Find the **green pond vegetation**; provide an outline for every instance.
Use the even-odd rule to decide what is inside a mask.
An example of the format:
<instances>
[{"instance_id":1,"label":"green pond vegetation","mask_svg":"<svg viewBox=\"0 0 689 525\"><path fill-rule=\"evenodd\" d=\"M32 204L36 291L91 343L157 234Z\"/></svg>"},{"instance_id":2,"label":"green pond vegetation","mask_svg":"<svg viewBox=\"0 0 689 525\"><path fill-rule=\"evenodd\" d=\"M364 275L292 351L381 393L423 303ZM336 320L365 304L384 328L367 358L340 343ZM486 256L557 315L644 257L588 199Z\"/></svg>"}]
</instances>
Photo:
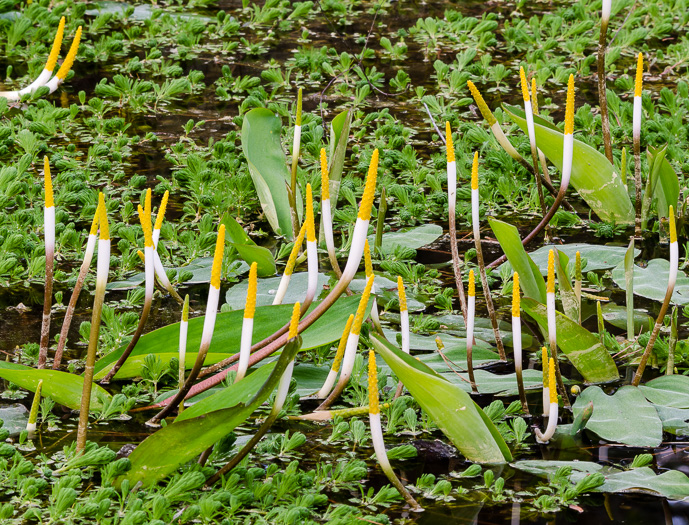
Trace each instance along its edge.
<instances>
[{"instance_id":1,"label":"green pond vegetation","mask_svg":"<svg viewBox=\"0 0 689 525\"><path fill-rule=\"evenodd\" d=\"M160 0L152 3L1 0L0 5L0 71L4 85L0 105L0 522L9 524L326 523L548 523L555 519L651 523L686 514L689 480L680 464L689 429L689 291L686 194L689 163L689 7L686 0L460 3L341 0L303 1Z\"/></svg>"}]
</instances>

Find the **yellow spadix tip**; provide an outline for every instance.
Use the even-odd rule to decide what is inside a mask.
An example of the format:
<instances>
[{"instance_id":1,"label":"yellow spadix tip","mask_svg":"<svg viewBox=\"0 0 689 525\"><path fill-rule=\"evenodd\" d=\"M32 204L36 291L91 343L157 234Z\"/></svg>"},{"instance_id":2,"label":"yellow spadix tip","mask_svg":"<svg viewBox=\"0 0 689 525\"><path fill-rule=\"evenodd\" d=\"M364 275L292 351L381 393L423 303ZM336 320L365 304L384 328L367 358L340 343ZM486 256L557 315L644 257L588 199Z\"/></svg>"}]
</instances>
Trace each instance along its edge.
<instances>
[{"instance_id":1,"label":"yellow spadix tip","mask_svg":"<svg viewBox=\"0 0 689 525\"><path fill-rule=\"evenodd\" d=\"M373 350L369 350L368 375L369 399L369 414L380 414L379 397L377 379L377 369L375 353Z\"/></svg>"},{"instance_id":2,"label":"yellow spadix tip","mask_svg":"<svg viewBox=\"0 0 689 525\"><path fill-rule=\"evenodd\" d=\"M307 225L305 221L302 226L295 241L291 252L286 265L285 269L284 274L288 276L292 274L296 263L297 257L301 248L306 232Z\"/></svg>"},{"instance_id":3,"label":"yellow spadix tip","mask_svg":"<svg viewBox=\"0 0 689 525\"><path fill-rule=\"evenodd\" d=\"M54 200L52 182L49 161L48 156L44 156L44 172L45 194L45 207L47 208L54 207Z\"/></svg>"},{"instance_id":4,"label":"yellow spadix tip","mask_svg":"<svg viewBox=\"0 0 689 525\"><path fill-rule=\"evenodd\" d=\"M325 148L321 148L320 152L321 174L321 200L327 200L330 198L329 187L329 178L327 158Z\"/></svg>"},{"instance_id":5,"label":"yellow spadix tip","mask_svg":"<svg viewBox=\"0 0 689 525\"><path fill-rule=\"evenodd\" d=\"M475 297L475 278L473 268L469 273L468 291L468 295L471 297Z\"/></svg>"},{"instance_id":6,"label":"yellow spadix tip","mask_svg":"<svg viewBox=\"0 0 689 525\"><path fill-rule=\"evenodd\" d=\"M467 81L467 84L478 107L485 120L488 122L489 126L493 126L497 121L493 114L485 102L481 94L472 81Z\"/></svg>"},{"instance_id":7,"label":"yellow spadix tip","mask_svg":"<svg viewBox=\"0 0 689 525\"><path fill-rule=\"evenodd\" d=\"M339 372L342 361L346 347L347 340L354 320L354 314L350 314L341 337L335 357L333 361L332 369L335 373Z\"/></svg>"},{"instance_id":8,"label":"yellow spadix tip","mask_svg":"<svg viewBox=\"0 0 689 525\"><path fill-rule=\"evenodd\" d=\"M250 268L248 285L246 302L244 312L244 318L253 319L255 314L257 290L257 263L253 262Z\"/></svg>"},{"instance_id":9,"label":"yellow spadix tip","mask_svg":"<svg viewBox=\"0 0 689 525\"><path fill-rule=\"evenodd\" d=\"M549 362L548 359L548 353L547 349L544 345L542 348L542 357L543 379L543 386L544 388L549 386L548 374L548 370L547 366Z\"/></svg>"},{"instance_id":10,"label":"yellow spadix tip","mask_svg":"<svg viewBox=\"0 0 689 525\"><path fill-rule=\"evenodd\" d=\"M532 77L531 84L531 91L532 109L534 114L537 115L539 111L538 105L537 86L535 77Z\"/></svg>"},{"instance_id":11,"label":"yellow spadix tip","mask_svg":"<svg viewBox=\"0 0 689 525\"><path fill-rule=\"evenodd\" d=\"M445 347L443 342L440 336L436 336L435 341L437 348L440 351L444 350Z\"/></svg>"},{"instance_id":12,"label":"yellow spadix tip","mask_svg":"<svg viewBox=\"0 0 689 525\"><path fill-rule=\"evenodd\" d=\"M675 219L674 209L672 205L669 208L669 218L670 240L671 243L677 243L677 237Z\"/></svg>"},{"instance_id":13,"label":"yellow spadix tip","mask_svg":"<svg viewBox=\"0 0 689 525\"><path fill-rule=\"evenodd\" d=\"M99 194L99 206L98 206L101 211L99 220L100 236L101 240L109 240L109 225L107 215L107 210L104 199L104 195L101 191Z\"/></svg>"},{"instance_id":14,"label":"yellow spadix tip","mask_svg":"<svg viewBox=\"0 0 689 525\"><path fill-rule=\"evenodd\" d=\"M359 335L361 330L372 287L374 281L374 277L373 275L368 278L364 291L360 300L352 326L351 333L355 335Z\"/></svg>"},{"instance_id":15,"label":"yellow spadix tip","mask_svg":"<svg viewBox=\"0 0 689 525\"><path fill-rule=\"evenodd\" d=\"M297 126L301 126L302 122L302 88L299 88L298 92L297 109L295 123Z\"/></svg>"},{"instance_id":16,"label":"yellow spadix tip","mask_svg":"<svg viewBox=\"0 0 689 525\"><path fill-rule=\"evenodd\" d=\"M375 149L372 155L364 190L361 201L359 211L358 218L364 221L368 221L370 218L375 193L377 174L379 159L379 153L378 149Z\"/></svg>"},{"instance_id":17,"label":"yellow spadix tip","mask_svg":"<svg viewBox=\"0 0 689 525\"><path fill-rule=\"evenodd\" d=\"M365 274L367 278L373 275L373 271L371 255L370 245L367 238L366 240L365 238L364 251Z\"/></svg>"},{"instance_id":18,"label":"yellow spadix tip","mask_svg":"<svg viewBox=\"0 0 689 525\"><path fill-rule=\"evenodd\" d=\"M137 250L137 254L142 262L145 263L145 255L143 251L139 250Z\"/></svg>"},{"instance_id":19,"label":"yellow spadix tip","mask_svg":"<svg viewBox=\"0 0 689 525\"><path fill-rule=\"evenodd\" d=\"M529 102L530 100L528 85L524 69L523 67L520 67L520 81L523 98L524 102Z\"/></svg>"},{"instance_id":20,"label":"yellow spadix tip","mask_svg":"<svg viewBox=\"0 0 689 525\"><path fill-rule=\"evenodd\" d=\"M300 317L300 303L296 302L294 305L292 315L290 322L288 338L291 339L298 337L298 328Z\"/></svg>"},{"instance_id":21,"label":"yellow spadix tip","mask_svg":"<svg viewBox=\"0 0 689 525\"><path fill-rule=\"evenodd\" d=\"M407 311L407 301L406 294L402 277L398 275L397 281L400 312Z\"/></svg>"},{"instance_id":22,"label":"yellow spadix tip","mask_svg":"<svg viewBox=\"0 0 689 525\"><path fill-rule=\"evenodd\" d=\"M64 80L71 69L75 60L79 45L82 31L82 27L80 25L77 30L73 41L71 45L67 55L63 63L60 68L56 74L56 77L60 80Z\"/></svg>"},{"instance_id":23,"label":"yellow spadix tip","mask_svg":"<svg viewBox=\"0 0 689 525\"><path fill-rule=\"evenodd\" d=\"M479 159L478 152L475 152L472 165L471 184L471 190L478 190L478 167Z\"/></svg>"},{"instance_id":24,"label":"yellow spadix tip","mask_svg":"<svg viewBox=\"0 0 689 525\"><path fill-rule=\"evenodd\" d=\"M574 101L575 93L574 82L574 78L572 74L570 74L568 82L568 86L566 104L565 123L564 134L573 134L574 124L574 107L575 103Z\"/></svg>"},{"instance_id":25,"label":"yellow spadix tip","mask_svg":"<svg viewBox=\"0 0 689 525\"><path fill-rule=\"evenodd\" d=\"M211 275L211 285L218 290L220 287L220 281L225 239L225 225L221 224L219 228L217 236Z\"/></svg>"},{"instance_id":26,"label":"yellow spadix tip","mask_svg":"<svg viewBox=\"0 0 689 525\"><path fill-rule=\"evenodd\" d=\"M643 54L640 52L638 55L636 74L635 83L635 97L641 97L642 93L643 69Z\"/></svg>"},{"instance_id":27,"label":"yellow spadix tip","mask_svg":"<svg viewBox=\"0 0 689 525\"><path fill-rule=\"evenodd\" d=\"M575 278L579 280L580 278L581 280L581 256L580 251L577 251L575 255Z\"/></svg>"},{"instance_id":28,"label":"yellow spadix tip","mask_svg":"<svg viewBox=\"0 0 689 525\"><path fill-rule=\"evenodd\" d=\"M89 233L89 235L96 235L97 231L98 231L98 227L100 216L100 208L98 204L97 207L93 217Z\"/></svg>"},{"instance_id":29,"label":"yellow spadix tip","mask_svg":"<svg viewBox=\"0 0 689 525\"><path fill-rule=\"evenodd\" d=\"M184 322L188 322L189 316L189 294L185 295L185 296L182 313L182 321Z\"/></svg>"},{"instance_id":30,"label":"yellow spadix tip","mask_svg":"<svg viewBox=\"0 0 689 525\"><path fill-rule=\"evenodd\" d=\"M139 204L138 209L139 219L143 230L145 245L147 247L153 247L151 224L149 218L144 209L143 210Z\"/></svg>"},{"instance_id":31,"label":"yellow spadix tip","mask_svg":"<svg viewBox=\"0 0 689 525\"><path fill-rule=\"evenodd\" d=\"M61 47L64 33L65 21L64 15L60 20L58 28L49 57L44 68L48 71L52 72L55 68Z\"/></svg>"},{"instance_id":32,"label":"yellow spadix tip","mask_svg":"<svg viewBox=\"0 0 689 525\"><path fill-rule=\"evenodd\" d=\"M549 385L550 403L556 403L557 401L556 374L555 376L555 360L551 357L549 361L548 373Z\"/></svg>"},{"instance_id":33,"label":"yellow spadix tip","mask_svg":"<svg viewBox=\"0 0 689 525\"><path fill-rule=\"evenodd\" d=\"M555 289L554 266L554 250L549 250L548 261L547 284L547 293L555 293Z\"/></svg>"},{"instance_id":34,"label":"yellow spadix tip","mask_svg":"<svg viewBox=\"0 0 689 525\"><path fill-rule=\"evenodd\" d=\"M455 154L453 142L452 137L451 127L449 121L446 121L446 147L447 161L448 163L455 162Z\"/></svg>"},{"instance_id":35,"label":"yellow spadix tip","mask_svg":"<svg viewBox=\"0 0 689 525\"><path fill-rule=\"evenodd\" d=\"M315 222L313 206L313 198L311 185L307 183L306 194L306 217L305 221L306 225L306 237L308 242L316 242L315 229Z\"/></svg>"},{"instance_id":36,"label":"yellow spadix tip","mask_svg":"<svg viewBox=\"0 0 689 525\"><path fill-rule=\"evenodd\" d=\"M519 277L517 272L515 272L513 278L513 289L512 312L512 317L520 317L520 292Z\"/></svg>"},{"instance_id":37,"label":"yellow spadix tip","mask_svg":"<svg viewBox=\"0 0 689 525\"><path fill-rule=\"evenodd\" d=\"M144 211L149 218L149 220L151 220L152 214L152 192L150 188L146 190L144 204Z\"/></svg>"},{"instance_id":38,"label":"yellow spadix tip","mask_svg":"<svg viewBox=\"0 0 689 525\"><path fill-rule=\"evenodd\" d=\"M159 230L161 229L164 218L169 197L169 191L166 190L162 199L156 218L154 229Z\"/></svg>"}]
</instances>

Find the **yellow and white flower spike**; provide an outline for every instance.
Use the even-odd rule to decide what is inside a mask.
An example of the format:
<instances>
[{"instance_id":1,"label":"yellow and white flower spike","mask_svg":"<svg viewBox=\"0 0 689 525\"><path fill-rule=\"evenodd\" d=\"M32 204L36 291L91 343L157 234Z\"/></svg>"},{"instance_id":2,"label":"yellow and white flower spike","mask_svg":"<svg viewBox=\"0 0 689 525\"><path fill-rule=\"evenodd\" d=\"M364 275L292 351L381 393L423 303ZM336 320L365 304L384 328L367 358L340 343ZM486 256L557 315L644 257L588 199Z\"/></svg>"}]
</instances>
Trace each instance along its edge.
<instances>
[{"instance_id":1,"label":"yellow and white flower spike","mask_svg":"<svg viewBox=\"0 0 689 525\"><path fill-rule=\"evenodd\" d=\"M400 309L400 322L402 345L402 351L408 354L410 353L410 328L409 317L406 294L403 281L401 276L398 276L397 280L398 294Z\"/></svg>"},{"instance_id":2,"label":"yellow and white flower spike","mask_svg":"<svg viewBox=\"0 0 689 525\"><path fill-rule=\"evenodd\" d=\"M252 343L255 309L256 309L257 287L257 262L251 264L249 275L246 301L245 305L242 329L240 348L240 354L235 382L239 381L245 377L248 367Z\"/></svg>"},{"instance_id":3,"label":"yellow and white flower spike","mask_svg":"<svg viewBox=\"0 0 689 525\"><path fill-rule=\"evenodd\" d=\"M341 366L348 338L354 318L354 314L350 314L341 337L330 371L322 387L316 396L319 399L325 399L332 389L334 385Z\"/></svg>"},{"instance_id":4,"label":"yellow and white flower spike","mask_svg":"<svg viewBox=\"0 0 689 525\"><path fill-rule=\"evenodd\" d=\"M539 429L535 429L535 432L538 442L543 443L548 442L553 436L557 427L558 417L558 411L557 390L555 378L555 363L553 358L551 357L549 361L548 371L549 383L549 400L548 423L545 433L541 433ZM544 392L544 400L545 398L545 390Z\"/></svg>"}]
</instances>

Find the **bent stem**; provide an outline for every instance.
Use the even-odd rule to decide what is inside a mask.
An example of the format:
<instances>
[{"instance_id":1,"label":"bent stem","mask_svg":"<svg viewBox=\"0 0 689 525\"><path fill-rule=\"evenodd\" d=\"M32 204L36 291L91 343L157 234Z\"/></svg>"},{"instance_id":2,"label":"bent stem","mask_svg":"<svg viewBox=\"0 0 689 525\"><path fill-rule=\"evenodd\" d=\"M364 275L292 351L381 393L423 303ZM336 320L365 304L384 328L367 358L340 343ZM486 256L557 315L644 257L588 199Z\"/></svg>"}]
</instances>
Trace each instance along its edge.
<instances>
[{"instance_id":1,"label":"bent stem","mask_svg":"<svg viewBox=\"0 0 689 525\"><path fill-rule=\"evenodd\" d=\"M340 369L348 338L354 318L354 314L350 314L342 335L329 373L322 387L316 395L316 398L321 399L325 399L332 389Z\"/></svg>"},{"instance_id":2,"label":"bent stem","mask_svg":"<svg viewBox=\"0 0 689 525\"><path fill-rule=\"evenodd\" d=\"M45 155L44 161L45 198L44 217L45 255L46 256L45 269L45 277L44 300L41 330L38 365L39 370L45 368L48 352L51 316L53 281L55 239L55 208L53 196L52 180L50 172L49 159Z\"/></svg>"},{"instance_id":3,"label":"bent stem","mask_svg":"<svg viewBox=\"0 0 689 525\"><path fill-rule=\"evenodd\" d=\"M321 148L320 152L321 174L321 216L323 227L323 233L329 258L330 264L338 279L342 277L342 272L339 266L336 255L334 240L332 218L332 212L330 200L330 189L329 174L327 162L327 158L325 148Z\"/></svg>"},{"instance_id":4,"label":"bent stem","mask_svg":"<svg viewBox=\"0 0 689 525\"><path fill-rule=\"evenodd\" d=\"M517 272L514 272L513 281L512 321L513 346L515 369L520 400L522 406L522 410L528 415L529 411L524 387L522 370L523 366L521 329L520 308L520 295L519 276Z\"/></svg>"},{"instance_id":5,"label":"bent stem","mask_svg":"<svg viewBox=\"0 0 689 525\"><path fill-rule=\"evenodd\" d=\"M555 381L554 377L555 375L554 371L556 366L554 358L552 356L549 362L549 406L548 423L545 433L541 433L540 429L536 428L534 430L538 442L545 443L549 441L553 436L557 427L558 417L558 406Z\"/></svg>"},{"instance_id":6,"label":"bent stem","mask_svg":"<svg viewBox=\"0 0 689 525\"><path fill-rule=\"evenodd\" d=\"M235 382L239 381L245 377L248 367L248 363L250 355L251 343L253 332L254 317L256 305L257 287L257 263L253 262L250 268L246 300L245 305L241 337L240 352L239 362Z\"/></svg>"},{"instance_id":7,"label":"bent stem","mask_svg":"<svg viewBox=\"0 0 689 525\"><path fill-rule=\"evenodd\" d=\"M446 122L447 181L448 191L448 206L450 246L453 264L453 272L460 302L460 306L465 325L467 321L467 307L462 280L461 263L460 257L458 252L456 226L456 196L457 184L456 161L454 148L451 131L450 123Z\"/></svg>"},{"instance_id":8,"label":"bent stem","mask_svg":"<svg viewBox=\"0 0 689 525\"><path fill-rule=\"evenodd\" d=\"M597 70L599 103L601 114L601 121L605 155L611 164L613 163L610 129L607 101L605 62L605 57L607 49L607 35L608 25L611 9L612 0L603 0L600 34L598 48Z\"/></svg>"},{"instance_id":9,"label":"bent stem","mask_svg":"<svg viewBox=\"0 0 689 525\"><path fill-rule=\"evenodd\" d=\"M546 296L547 300L547 310L548 334L551 357L555 362L555 373L556 383L562 397L565 406L569 408L570 404L561 374L558 359L556 328L555 287L554 266L554 250L549 250L548 265L547 292Z\"/></svg>"}]
</instances>

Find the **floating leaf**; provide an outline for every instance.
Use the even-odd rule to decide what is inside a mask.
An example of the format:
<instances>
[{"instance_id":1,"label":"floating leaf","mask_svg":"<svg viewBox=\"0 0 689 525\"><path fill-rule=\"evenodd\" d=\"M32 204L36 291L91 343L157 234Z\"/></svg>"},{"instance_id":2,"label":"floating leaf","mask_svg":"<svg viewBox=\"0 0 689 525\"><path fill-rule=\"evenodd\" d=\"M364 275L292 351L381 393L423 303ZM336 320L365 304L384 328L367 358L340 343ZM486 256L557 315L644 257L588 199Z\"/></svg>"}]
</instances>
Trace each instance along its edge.
<instances>
[{"instance_id":1,"label":"floating leaf","mask_svg":"<svg viewBox=\"0 0 689 525\"><path fill-rule=\"evenodd\" d=\"M670 263L665 259L651 259L645 268L634 265L634 277L633 288L634 294L650 299L661 302L663 301L667 290ZM689 278L681 269L678 273L674 291L671 301L674 304L684 305L689 303ZM626 284L624 264L623 262L612 271L612 279L622 290L626 290Z\"/></svg>"},{"instance_id":2,"label":"floating leaf","mask_svg":"<svg viewBox=\"0 0 689 525\"><path fill-rule=\"evenodd\" d=\"M308 272L300 272L292 274L289 285L282 302L284 304L292 304L303 301L305 296L308 285ZM272 305L282 277L272 277L265 279L259 279L257 282L257 289L256 306L265 306ZM245 306L248 286L248 279L243 281L231 287L227 292L225 298L227 304L234 310L243 310ZM329 277L324 274L320 273L318 274L316 298L319 298L322 291L329 281Z\"/></svg>"},{"instance_id":3,"label":"floating leaf","mask_svg":"<svg viewBox=\"0 0 689 525\"><path fill-rule=\"evenodd\" d=\"M689 409L689 377L682 375L659 376L639 387L644 396L652 403L674 408Z\"/></svg>"},{"instance_id":4,"label":"floating leaf","mask_svg":"<svg viewBox=\"0 0 689 525\"><path fill-rule=\"evenodd\" d=\"M647 401L642 393L638 388L629 385L621 387L613 396L606 395L599 387L595 386L586 388L577 399L573 407L575 417L589 402L593 402L593 413L585 428L593 432L603 439L624 444L633 447L658 447L662 441L662 423L654 407Z\"/></svg>"},{"instance_id":5,"label":"floating leaf","mask_svg":"<svg viewBox=\"0 0 689 525\"><path fill-rule=\"evenodd\" d=\"M558 251L565 254L569 259L573 259L578 251L580 252L582 259L586 261L585 271L595 271L604 270L616 267L623 262L627 249L626 247L602 245L597 245L582 243L573 243L556 246ZM550 246L544 246L534 251L529 253L529 255L540 271L543 276L547 275L547 269L548 253L551 248ZM640 249L634 249L634 258L640 254Z\"/></svg>"},{"instance_id":6,"label":"floating leaf","mask_svg":"<svg viewBox=\"0 0 689 525\"><path fill-rule=\"evenodd\" d=\"M434 242L442 235L443 229L440 225L434 224L425 224L420 226L411 228L404 228L395 232L388 232L383 235L383 240L381 249L384 253L393 251L397 247L413 249L418 249ZM373 247L375 240L375 234L368 236L369 243Z\"/></svg>"},{"instance_id":7,"label":"floating leaf","mask_svg":"<svg viewBox=\"0 0 689 525\"><path fill-rule=\"evenodd\" d=\"M604 303L602 306L603 317L605 321L609 323L613 326L622 330L627 329L627 312L626 307L620 306L613 303ZM636 335L643 331L648 331L649 323L653 323L652 319L647 313L638 310L634 310L633 321L634 326L633 330Z\"/></svg>"},{"instance_id":8,"label":"floating leaf","mask_svg":"<svg viewBox=\"0 0 689 525\"><path fill-rule=\"evenodd\" d=\"M271 252L267 248L259 246L249 237L241 226L229 214L225 214L220 222L226 226L226 242L235 248L242 259L248 264L257 263L257 273L259 277L273 276L276 272L276 267L274 258Z\"/></svg>"},{"instance_id":9,"label":"floating leaf","mask_svg":"<svg viewBox=\"0 0 689 525\"><path fill-rule=\"evenodd\" d=\"M663 431L670 433L679 437L685 436L689 436L689 409L674 408L660 405L655 405L655 408L662 422Z\"/></svg>"},{"instance_id":10,"label":"floating leaf","mask_svg":"<svg viewBox=\"0 0 689 525\"><path fill-rule=\"evenodd\" d=\"M8 405L0 407L0 421L4 422L0 426L1 429L6 430L12 435L18 434L26 429L29 417L29 410L23 405L19 403Z\"/></svg>"}]
</instances>

